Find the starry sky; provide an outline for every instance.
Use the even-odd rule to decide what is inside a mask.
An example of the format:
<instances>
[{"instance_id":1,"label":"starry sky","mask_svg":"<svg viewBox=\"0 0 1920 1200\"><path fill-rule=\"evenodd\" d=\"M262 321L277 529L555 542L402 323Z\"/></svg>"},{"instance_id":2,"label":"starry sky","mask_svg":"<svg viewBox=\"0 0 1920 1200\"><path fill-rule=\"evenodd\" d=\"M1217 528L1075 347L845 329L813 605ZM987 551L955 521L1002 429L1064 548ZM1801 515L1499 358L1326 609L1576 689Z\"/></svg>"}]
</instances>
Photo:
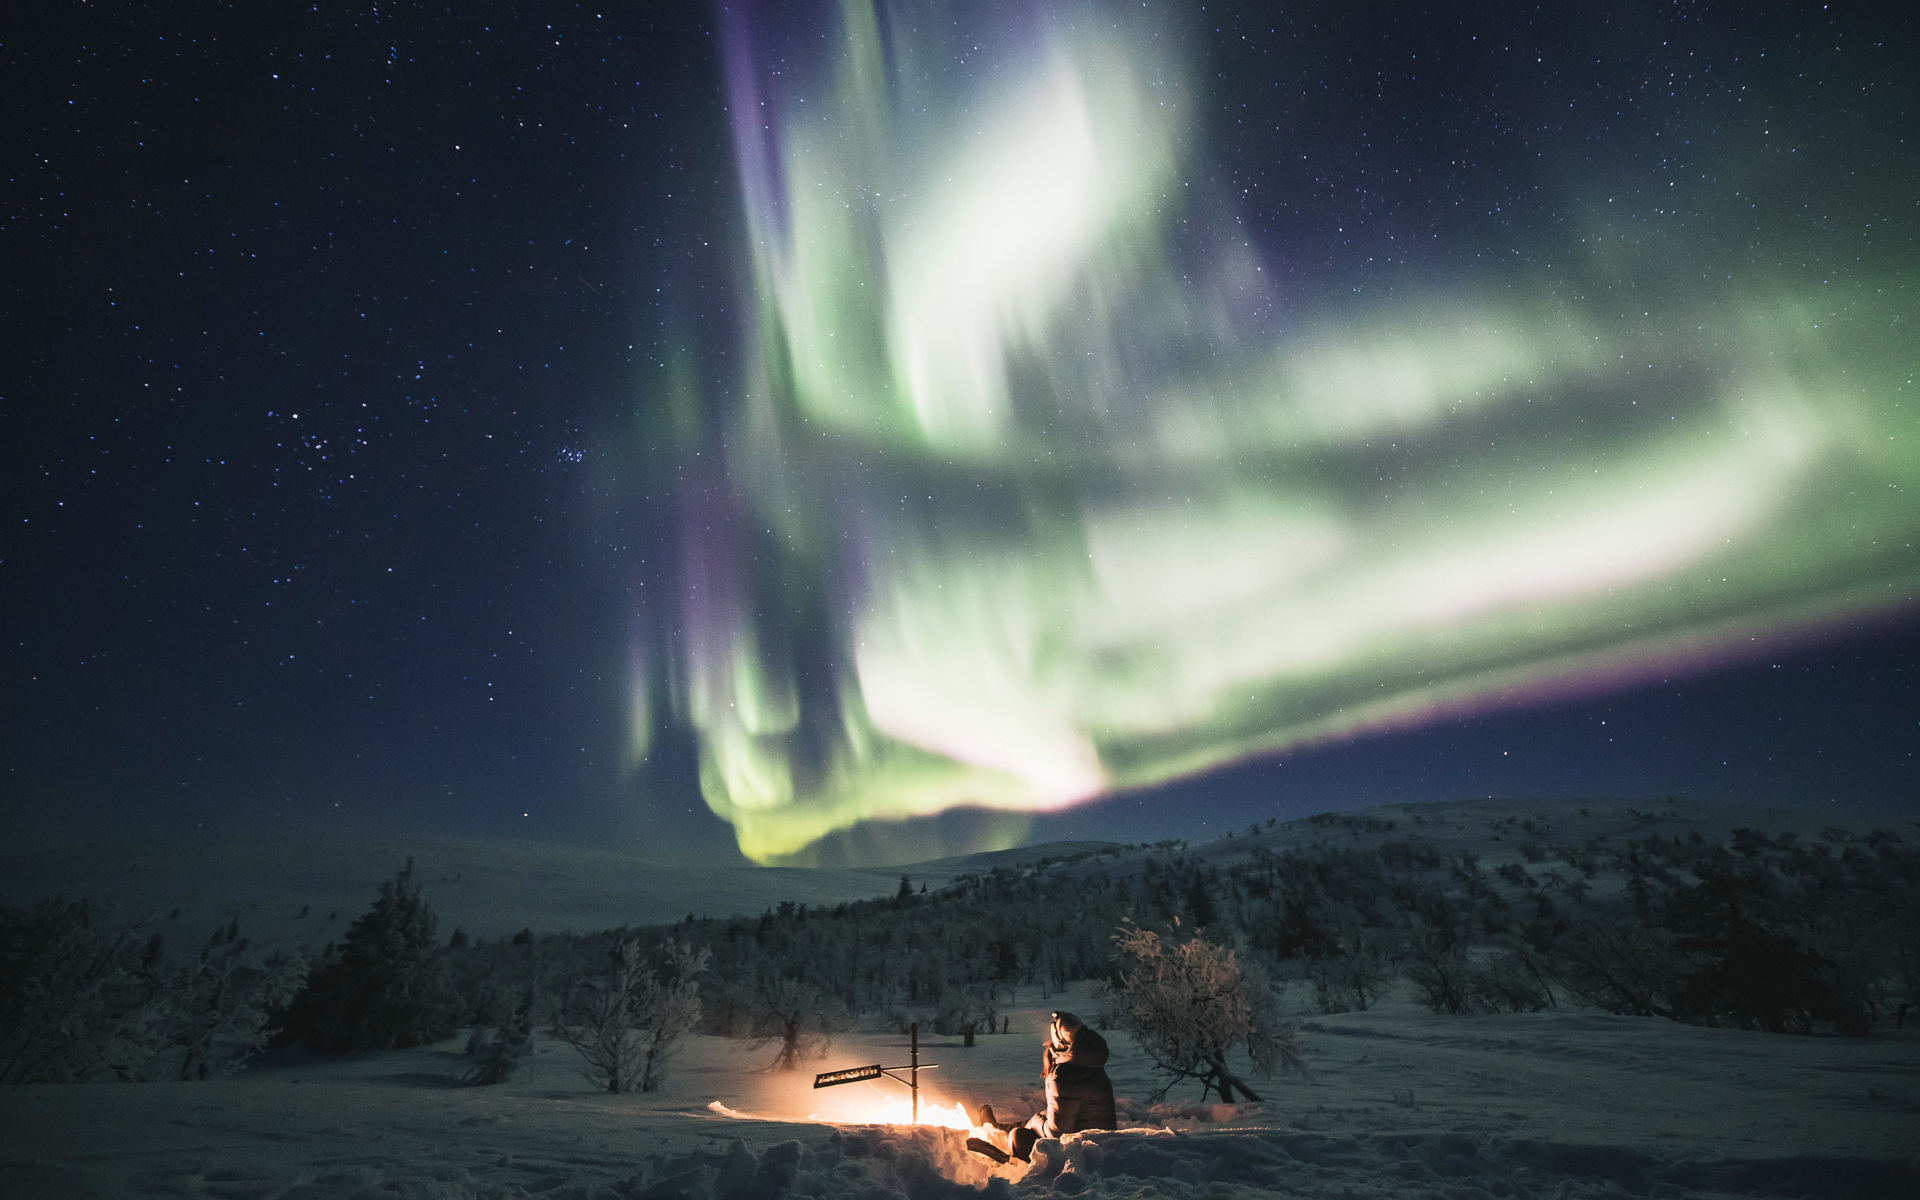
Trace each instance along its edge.
<instances>
[{"instance_id":1,"label":"starry sky","mask_svg":"<svg viewBox=\"0 0 1920 1200\"><path fill-rule=\"evenodd\" d=\"M569 838L703 860L891 861L1030 838L1188 836L1270 815L1475 795L1655 796L1914 806L1919 644L1912 268L1917 266L1914 29L1848 6L1618 5L1572 14L1551 6L919 5L296 5L67 6L9 20L1 398L0 840L20 848L106 837L365 830ZM1379 598L1458 594L1440 613Z\"/></svg>"}]
</instances>

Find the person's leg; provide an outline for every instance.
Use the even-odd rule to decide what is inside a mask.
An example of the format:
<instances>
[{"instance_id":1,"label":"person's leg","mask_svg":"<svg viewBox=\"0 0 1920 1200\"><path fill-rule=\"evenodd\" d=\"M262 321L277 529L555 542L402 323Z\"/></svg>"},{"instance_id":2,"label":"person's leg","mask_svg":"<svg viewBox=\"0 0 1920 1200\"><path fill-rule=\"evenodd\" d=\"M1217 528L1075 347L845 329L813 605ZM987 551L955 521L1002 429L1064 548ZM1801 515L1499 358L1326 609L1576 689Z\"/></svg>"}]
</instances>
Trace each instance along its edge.
<instances>
[{"instance_id":1,"label":"person's leg","mask_svg":"<svg viewBox=\"0 0 1920 1200\"><path fill-rule=\"evenodd\" d=\"M975 1135L993 1145L1004 1152L1012 1154L1016 1144L1012 1133L1017 1127L1011 1124L1003 1125L998 1122L991 1107L983 1105L980 1111L984 1119L975 1127Z\"/></svg>"},{"instance_id":2,"label":"person's leg","mask_svg":"<svg viewBox=\"0 0 1920 1200\"><path fill-rule=\"evenodd\" d=\"M997 1163L1003 1164L1009 1161L1010 1153L990 1140L976 1136L967 1138L965 1145L969 1151L987 1158Z\"/></svg>"},{"instance_id":3,"label":"person's leg","mask_svg":"<svg viewBox=\"0 0 1920 1200\"><path fill-rule=\"evenodd\" d=\"M1058 1133L1044 1114L1034 1114L1022 1125L1012 1130L1010 1141L1010 1148L1013 1156L1024 1161L1030 1161L1032 1148L1040 1139L1057 1137Z\"/></svg>"}]
</instances>

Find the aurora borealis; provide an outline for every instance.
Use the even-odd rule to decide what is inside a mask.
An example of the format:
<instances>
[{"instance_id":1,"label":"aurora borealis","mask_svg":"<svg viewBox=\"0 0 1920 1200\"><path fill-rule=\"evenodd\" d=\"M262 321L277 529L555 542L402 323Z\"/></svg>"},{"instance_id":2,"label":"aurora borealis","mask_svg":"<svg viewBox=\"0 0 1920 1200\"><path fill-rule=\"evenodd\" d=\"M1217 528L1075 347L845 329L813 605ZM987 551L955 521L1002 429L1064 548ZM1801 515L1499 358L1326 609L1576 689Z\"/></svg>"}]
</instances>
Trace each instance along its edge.
<instances>
[{"instance_id":1,"label":"aurora borealis","mask_svg":"<svg viewBox=\"0 0 1920 1200\"><path fill-rule=\"evenodd\" d=\"M1920 768L1913 280L1920 277L1920 94L1911 31L1863 8L1623 1L1609 6L1244 4L1231 0L730 0L694 5L348 4L46 8L6 43L14 172L1 194L10 266L0 284L0 842L21 850L127 839L383 833L574 840L688 864L905 865L1019 842L1206 838L1276 818L1474 797L1910 806Z\"/></svg>"},{"instance_id":2,"label":"aurora borealis","mask_svg":"<svg viewBox=\"0 0 1920 1200\"><path fill-rule=\"evenodd\" d=\"M704 382L731 511L685 526L675 703L699 733L702 791L753 859L778 859L859 821L925 816L958 805L1033 812L1304 744L1711 663L1913 599L1913 359L1901 260L1859 255L1832 272L1836 238L1799 226L1774 263L1756 262L1736 145L1693 152L1702 169L1655 200L1589 194L1470 273L1407 269L1391 294L1304 309L1251 234L1205 145L1206 78L1178 17L1083 5L956 10L850 1L817 17L816 50L729 7L720 20L745 237L741 348Z\"/></svg>"}]
</instances>

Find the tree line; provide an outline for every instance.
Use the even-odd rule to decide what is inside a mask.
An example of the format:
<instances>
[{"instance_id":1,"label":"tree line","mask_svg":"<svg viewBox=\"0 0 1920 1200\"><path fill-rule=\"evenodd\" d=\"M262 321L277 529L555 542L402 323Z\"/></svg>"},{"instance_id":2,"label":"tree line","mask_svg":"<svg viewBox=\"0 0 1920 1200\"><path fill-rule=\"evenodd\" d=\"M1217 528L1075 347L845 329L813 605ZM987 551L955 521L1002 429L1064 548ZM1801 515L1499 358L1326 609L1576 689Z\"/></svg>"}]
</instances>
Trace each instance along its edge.
<instances>
[{"instance_id":1,"label":"tree line","mask_svg":"<svg viewBox=\"0 0 1920 1200\"><path fill-rule=\"evenodd\" d=\"M236 923L187 955L167 954L156 931L79 900L0 910L0 1081L202 1077L240 1063L273 1038L330 1051L406 1048L469 1030L470 1084L507 1079L539 1027L575 1046L589 1079L612 1090L656 1087L683 1032L752 1039L771 1048L770 1065L794 1066L855 1022L904 1030L910 1022L969 1037L1001 1031L1016 989L1055 990L1087 978L1106 982L1100 1025L1139 1026L1139 981L1231 962L1267 1032L1242 1044L1271 1063L1288 1060L1272 1016L1281 986L1304 987L1322 1012L1364 1009L1401 984L1436 1013L1524 1012L1569 1005L1782 1033L1860 1033L1883 1021L1901 1024L1920 1001L1920 853L1895 831L1802 838L1740 829L1724 845L1691 835L1553 844L1539 825L1510 819L1519 857L1488 870L1473 854L1449 855L1374 818L1322 815L1310 824L1352 837L1275 851L1254 836L1193 851L1186 841L1113 849L966 876L932 892L904 877L894 895L827 906L783 903L755 917L693 918L668 926L472 939L457 929L445 940L408 867L381 886L372 907L315 959L251 954ZM1224 1096L1234 1084L1226 1067L1178 1046L1167 1055Z\"/></svg>"}]
</instances>

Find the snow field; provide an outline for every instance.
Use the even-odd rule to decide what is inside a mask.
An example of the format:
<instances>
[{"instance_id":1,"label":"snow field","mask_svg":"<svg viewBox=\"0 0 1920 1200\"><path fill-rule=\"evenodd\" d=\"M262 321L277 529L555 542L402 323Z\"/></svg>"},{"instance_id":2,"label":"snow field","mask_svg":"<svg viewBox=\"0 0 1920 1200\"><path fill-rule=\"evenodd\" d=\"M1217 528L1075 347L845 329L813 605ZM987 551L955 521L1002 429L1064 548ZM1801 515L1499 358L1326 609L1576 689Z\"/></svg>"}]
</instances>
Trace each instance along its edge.
<instances>
[{"instance_id":1,"label":"snow field","mask_svg":"<svg viewBox=\"0 0 1920 1200\"><path fill-rule=\"evenodd\" d=\"M185 1200L634 1200L993 1200L1077 1195L1118 1200L1262 1200L1273 1196L1422 1198L1791 1196L1907 1199L1920 1193L1920 1033L1909 1029L1847 1039L1768 1036L1579 1012L1444 1018L1400 1002L1367 1012L1306 1018L1312 1077L1269 1080L1263 1105L1199 1105L1192 1084L1151 1107L1151 1068L1125 1035L1112 1035L1112 1071L1128 1130L1077 1135L1002 1169L964 1150L964 1131L820 1124L809 1113L897 1101L905 1089L862 1084L815 1091L808 1076L761 1073L773 1050L709 1037L689 1037L662 1092L615 1096L591 1090L567 1048L544 1039L518 1076L498 1087L455 1089L448 1081L465 1067L459 1039L410 1051L334 1058L281 1053L247 1074L206 1082L0 1088L0 1198L169 1197ZM926 1103L992 1102L1003 1121L1025 1116L1038 1095L1039 1028L1052 1008L1092 1012L1080 988L1043 998L1022 988L1010 1035L982 1036L972 1051L947 1038L924 1038ZM845 1037L813 1069L907 1061L905 1036L869 1032Z\"/></svg>"}]
</instances>

